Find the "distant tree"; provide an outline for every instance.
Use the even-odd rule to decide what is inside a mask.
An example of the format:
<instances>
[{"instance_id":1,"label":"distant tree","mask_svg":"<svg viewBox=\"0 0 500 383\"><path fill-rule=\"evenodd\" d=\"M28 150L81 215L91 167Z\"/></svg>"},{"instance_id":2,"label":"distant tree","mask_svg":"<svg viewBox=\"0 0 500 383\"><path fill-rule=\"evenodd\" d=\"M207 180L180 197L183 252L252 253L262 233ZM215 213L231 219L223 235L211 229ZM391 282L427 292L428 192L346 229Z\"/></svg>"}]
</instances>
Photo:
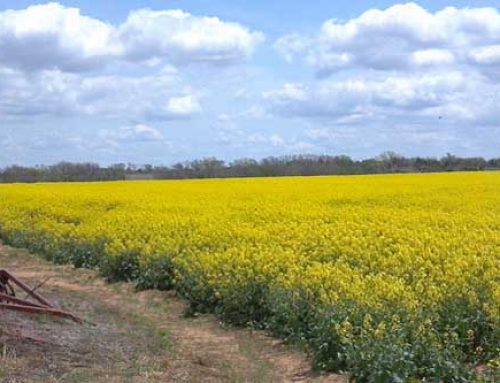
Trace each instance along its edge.
<instances>
[{"instance_id":1,"label":"distant tree","mask_svg":"<svg viewBox=\"0 0 500 383\"><path fill-rule=\"evenodd\" d=\"M379 155L376 159L381 162L384 171L391 172L396 171L403 168L405 162L405 158L401 155L395 152L390 151L386 151Z\"/></svg>"},{"instance_id":2,"label":"distant tree","mask_svg":"<svg viewBox=\"0 0 500 383\"><path fill-rule=\"evenodd\" d=\"M440 159L420 157L408 158L394 152L388 151L372 159L355 160L345 155L332 156L328 155L294 155L264 158L259 161L247 158L238 159L227 164L223 161L213 157L209 157L193 161L173 164L172 166L155 166L148 164L139 166L131 163L125 164L121 163L103 167L95 163L80 163L62 162L49 166L26 167L15 165L0 170L0 182L6 183L21 182L63 182L86 181L101 181L131 179L174 179L193 178L238 177L302 176L345 174L363 174L409 172L428 172L465 170L472 171L489 170L500 170L500 158L486 160L480 157L461 158L449 153Z\"/></svg>"},{"instance_id":3,"label":"distant tree","mask_svg":"<svg viewBox=\"0 0 500 383\"><path fill-rule=\"evenodd\" d=\"M457 170L459 167L460 163L460 159L456 156L449 153L447 153L446 156L441 158L441 162L444 170L449 171Z\"/></svg>"},{"instance_id":4,"label":"distant tree","mask_svg":"<svg viewBox=\"0 0 500 383\"><path fill-rule=\"evenodd\" d=\"M229 164L230 173L232 176L249 177L256 177L261 175L260 167L258 161L252 159L245 158L239 159L234 161Z\"/></svg>"},{"instance_id":5,"label":"distant tree","mask_svg":"<svg viewBox=\"0 0 500 383\"><path fill-rule=\"evenodd\" d=\"M189 167L193 170L193 173L199 178L222 177L224 168L225 162L212 157L207 157L209 158L204 158L200 160L196 160L189 163Z\"/></svg>"}]
</instances>

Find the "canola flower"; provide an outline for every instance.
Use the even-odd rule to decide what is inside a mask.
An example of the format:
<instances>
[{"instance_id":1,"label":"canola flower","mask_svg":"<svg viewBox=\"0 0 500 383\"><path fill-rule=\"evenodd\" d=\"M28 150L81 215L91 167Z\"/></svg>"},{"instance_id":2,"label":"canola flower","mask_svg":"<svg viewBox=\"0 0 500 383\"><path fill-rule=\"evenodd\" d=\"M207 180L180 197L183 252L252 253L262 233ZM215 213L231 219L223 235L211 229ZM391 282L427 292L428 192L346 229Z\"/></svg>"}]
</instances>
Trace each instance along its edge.
<instances>
[{"instance_id":1,"label":"canola flower","mask_svg":"<svg viewBox=\"0 0 500 383\"><path fill-rule=\"evenodd\" d=\"M500 356L500 172L446 174L208 180L12 185L0 185L0 236L9 244L30 249L56 262L71 262L77 266L98 268L109 280L132 280L141 288L175 288L188 299L192 311L214 311L226 320L238 324L262 327L291 341L302 343L313 352L316 367L349 372L360 382L403 382L415 378L431 381L464 382L476 379L474 369L478 365L499 366Z\"/></svg>"}]
</instances>

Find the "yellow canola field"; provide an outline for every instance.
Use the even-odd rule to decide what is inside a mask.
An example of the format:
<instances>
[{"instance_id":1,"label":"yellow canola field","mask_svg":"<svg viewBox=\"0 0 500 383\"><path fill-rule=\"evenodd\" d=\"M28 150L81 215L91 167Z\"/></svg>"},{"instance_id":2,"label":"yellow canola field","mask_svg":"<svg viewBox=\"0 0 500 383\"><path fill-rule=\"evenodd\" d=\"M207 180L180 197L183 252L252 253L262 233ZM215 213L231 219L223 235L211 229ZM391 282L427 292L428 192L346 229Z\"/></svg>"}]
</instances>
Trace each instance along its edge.
<instances>
[{"instance_id":1,"label":"yellow canola field","mask_svg":"<svg viewBox=\"0 0 500 383\"><path fill-rule=\"evenodd\" d=\"M386 382L426 377L450 381L469 381L474 365L497 364L499 359L500 285L500 172L470 173L247 179L12 185L0 185L0 234L7 243L35 251L56 262L72 262L77 266L96 267L111 280L128 279L142 287L175 288L189 300L192 311L214 311L232 323L263 327L292 341L304 344L314 352L316 365L321 368L350 371L359 381Z\"/></svg>"}]
</instances>

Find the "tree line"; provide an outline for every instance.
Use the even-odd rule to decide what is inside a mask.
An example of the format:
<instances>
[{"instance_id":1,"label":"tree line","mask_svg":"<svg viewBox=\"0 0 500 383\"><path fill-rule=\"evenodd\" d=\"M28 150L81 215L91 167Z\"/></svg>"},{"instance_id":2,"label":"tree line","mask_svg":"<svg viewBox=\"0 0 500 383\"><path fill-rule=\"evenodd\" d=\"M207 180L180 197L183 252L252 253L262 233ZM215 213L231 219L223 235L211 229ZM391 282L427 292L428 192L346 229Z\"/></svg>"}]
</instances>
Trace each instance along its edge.
<instances>
[{"instance_id":1,"label":"tree line","mask_svg":"<svg viewBox=\"0 0 500 383\"><path fill-rule=\"evenodd\" d=\"M481 157L472 157L464 158L449 154L441 158L417 157L406 157L393 152L385 152L374 158L356 160L344 155L335 156L329 155L295 155L275 157L269 157L259 160L243 158L228 162L213 158L207 158L179 163L169 166L138 165L121 163L104 167L94 163L79 163L63 162L53 165L28 167L15 165L0 169L0 183L62 182L107 181L133 179L179 179L202 178L259 177L333 175L377 174L390 173L468 171L500 170L500 158L486 160Z\"/></svg>"}]
</instances>

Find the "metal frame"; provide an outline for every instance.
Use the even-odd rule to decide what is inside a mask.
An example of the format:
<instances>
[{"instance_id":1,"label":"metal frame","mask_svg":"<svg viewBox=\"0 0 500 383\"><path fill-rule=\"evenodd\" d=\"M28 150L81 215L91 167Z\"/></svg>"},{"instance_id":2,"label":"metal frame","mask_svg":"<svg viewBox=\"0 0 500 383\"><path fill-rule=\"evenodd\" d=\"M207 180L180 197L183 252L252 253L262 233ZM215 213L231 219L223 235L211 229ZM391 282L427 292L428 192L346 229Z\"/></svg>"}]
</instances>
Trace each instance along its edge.
<instances>
[{"instance_id":1,"label":"metal frame","mask_svg":"<svg viewBox=\"0 0 500 383\"><path fill-rule=\"evenodd\" d=\"M6 270L0 268L0 309L4 309L32 314L38 314L54 316L72 320L78 323L82 323L82 320L76 316L68 312L62 310L56 307L33 289L30 289L29 287ZM16 289L23 291L27 294L25 299L23 299L16 297Z\"/></svg>"}]
</instances>

